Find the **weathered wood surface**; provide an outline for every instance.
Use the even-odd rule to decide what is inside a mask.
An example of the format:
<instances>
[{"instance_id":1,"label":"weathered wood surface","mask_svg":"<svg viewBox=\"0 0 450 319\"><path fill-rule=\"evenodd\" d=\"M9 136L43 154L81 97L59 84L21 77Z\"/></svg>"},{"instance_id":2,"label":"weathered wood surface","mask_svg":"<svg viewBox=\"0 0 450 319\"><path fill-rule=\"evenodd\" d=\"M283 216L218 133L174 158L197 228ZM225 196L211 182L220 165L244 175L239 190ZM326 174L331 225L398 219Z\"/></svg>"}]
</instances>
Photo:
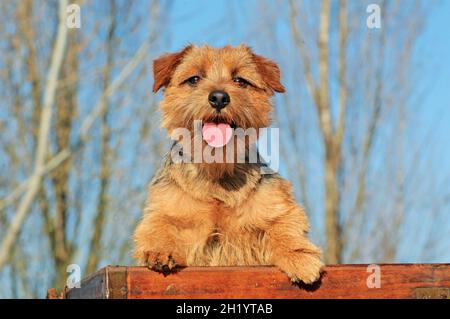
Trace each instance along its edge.
<instances>
[{"instance_id":1,"label":"weathered wood surface","mask_svg":"<svg viewBox=\"0 0 450 319\"><path fill-rule=\"evenodd\" d=\"M175 274L165 276L142 267L109 266L101 269L90 277L82 281L81 288L66 289L63 294L63 298L107 298L111 299L118 298L138 299L143 298L211 298L215 299L230 298L240 299L257 298L367 298L450 298L450 264L380 264L381 283L380 288L369 288L367 284L368 277L374 272L368 272L367 265L331 265L326 267L321 280L312 286L300 285L293 285L281 271L274 267L188 267ZM49 296L55 295L53 291Z\"/></svg>"}]
</instances>

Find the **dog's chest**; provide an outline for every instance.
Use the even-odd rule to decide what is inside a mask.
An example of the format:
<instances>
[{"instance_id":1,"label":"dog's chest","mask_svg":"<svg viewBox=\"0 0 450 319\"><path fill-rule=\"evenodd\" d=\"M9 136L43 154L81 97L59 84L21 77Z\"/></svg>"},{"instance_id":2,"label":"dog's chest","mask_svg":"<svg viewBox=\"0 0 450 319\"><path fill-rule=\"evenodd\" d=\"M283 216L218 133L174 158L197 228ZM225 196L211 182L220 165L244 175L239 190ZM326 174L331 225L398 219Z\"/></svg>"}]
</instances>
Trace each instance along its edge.
<instances>
[{"instance_id":1,"label":"dog's chest","mask_svg":"<svg viewBox=\"0 0 450 319\"><path fill-rule=\"evenodd\" d=\"M266 235L263 231L242 223L242 220L231 211L225 212L221 210L221 214L217 214L211 230L206 240L204 250L207 260L209 260L208 265L213 266L242 265L257 265L269 263L270 256L267 254L268 250L264 248L267 246L267 239Z\"/></svg>"},{"instance_id":2,"label":"dog's chest","mask_svg":"<svg viewBox=\"0 0 450 319\"><path fill-rule=\"evenodd\" d=\"M245 232L238 235L232 236L217 233L210 236L201 250L195 250L193 256L188 264L192 266L225 266L248 265L262 265L270 263L270 250L265 247L268 247L267 237Z\"/></svg>"}]
</instances>

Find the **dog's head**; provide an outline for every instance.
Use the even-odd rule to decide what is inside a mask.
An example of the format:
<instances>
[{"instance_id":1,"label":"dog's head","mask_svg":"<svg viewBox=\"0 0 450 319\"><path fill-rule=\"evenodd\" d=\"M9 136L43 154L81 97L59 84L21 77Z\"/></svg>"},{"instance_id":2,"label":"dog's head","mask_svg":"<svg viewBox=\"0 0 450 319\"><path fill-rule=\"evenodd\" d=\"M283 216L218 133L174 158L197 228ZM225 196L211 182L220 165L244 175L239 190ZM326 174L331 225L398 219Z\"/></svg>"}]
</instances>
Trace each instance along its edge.
<instances>
[{"instance_id":1,"label":"dog's head","mask_svg":"<svg viewBox=\"0 0 450 319\"><path fill-rule=\"evenodd\" d=\"M243 45L235 47L227 46L217 49L207 46L199 47L191 45L178 52L164 55L154 61L153 69L154 73L154 80L153 91L157 92L161 87L165 89L165 97L161 104L161 108L163 113L162 124L170 133L177 128L192 128L195 120L202 120L204 125L220 125L227 127L253 128L257 129L269 126L272 107L269 98L276 92L285 92L284 88L280 81L280 72L278 66L273 62L261 56L254 54L251 49Z\"/></svg>"}]
</instances>

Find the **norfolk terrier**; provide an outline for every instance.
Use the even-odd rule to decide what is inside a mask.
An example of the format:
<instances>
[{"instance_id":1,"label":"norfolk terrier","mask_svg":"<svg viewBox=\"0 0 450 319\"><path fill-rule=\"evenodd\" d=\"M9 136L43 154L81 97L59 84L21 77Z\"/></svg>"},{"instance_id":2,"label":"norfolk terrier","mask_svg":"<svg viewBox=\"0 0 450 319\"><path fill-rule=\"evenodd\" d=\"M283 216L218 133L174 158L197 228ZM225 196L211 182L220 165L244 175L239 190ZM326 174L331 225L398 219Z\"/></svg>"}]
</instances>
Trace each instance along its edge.
<instances>
[{"instance_id":1,"label":"norfolk terrier","mask_svg":"<svg viewBox=\"0 0 450 319\"><path fill-rule=\"evenodd\" d=\"M245 45L234 47L228 46L218 49L207 46L199 47L191 45L178 52L164 55L154 61L153 67L154 77L153 92L164 89L164 98L160 104L162 112L162 127L168 130L174 141L172 148L186 160L181 162L174 160L173 151L166 156L163 166L152 180L143 217L134 233L135 248L134 255L141 263L156 271L169 273L186 266L212 266L277 265L294 282L312 283L319 279L322 265L320 249L310 242L307 237L309 225L305 212L295 201L290 183L277 174L263 174L261 168L266 165L260 158L255 162L248 161L248 153L256 138L247 138L244 143L237 143L239 138L233 135L236 129L261 129L269 126L272 107L270 99L276 92L283 93L285 89L280 80L280 70L274 62L254 53ZM203 154L221 155L231 148L245 153L245 162L223 161L185 161L195 155L191 144L180 137L173 139L173 133L180 128L190 129L193 144L200 143ZM207 132L212 130L217 133L215 138L209 138Z\"/></svg>"}]
</instances>

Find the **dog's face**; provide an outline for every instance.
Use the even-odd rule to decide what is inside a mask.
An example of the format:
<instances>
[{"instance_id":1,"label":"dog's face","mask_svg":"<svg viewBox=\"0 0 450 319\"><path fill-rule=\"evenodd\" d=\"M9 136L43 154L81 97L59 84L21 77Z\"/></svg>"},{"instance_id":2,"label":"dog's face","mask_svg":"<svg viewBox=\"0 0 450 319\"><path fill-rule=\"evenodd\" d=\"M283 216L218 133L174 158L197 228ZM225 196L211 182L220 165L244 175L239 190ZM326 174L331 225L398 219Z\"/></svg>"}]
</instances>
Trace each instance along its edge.
<instances>
[{"instance_id":1,"label":"dog's face","mask_svg":"<svg viewBox=\"0 0 450 319\"><path fill-rule=\"evenodd\" d=\"M241 45L236 47L227 46L217 49L206 46L201 47L189 46L179 52L165 55L154 61L154 82L153 91L157 92L160 88L165 87L165 97L160 106L163 112L162 125L170 133L177 128L193 129L194 120L202 120L204 125L220 125L227 127L253 128L257 129L269 126L272 107L269 98L276 92L284 92L284 88L280 81L280 72L278 66L273 62L261 56L254 54L247 46Z\"/></svg>"}]
</instances>

